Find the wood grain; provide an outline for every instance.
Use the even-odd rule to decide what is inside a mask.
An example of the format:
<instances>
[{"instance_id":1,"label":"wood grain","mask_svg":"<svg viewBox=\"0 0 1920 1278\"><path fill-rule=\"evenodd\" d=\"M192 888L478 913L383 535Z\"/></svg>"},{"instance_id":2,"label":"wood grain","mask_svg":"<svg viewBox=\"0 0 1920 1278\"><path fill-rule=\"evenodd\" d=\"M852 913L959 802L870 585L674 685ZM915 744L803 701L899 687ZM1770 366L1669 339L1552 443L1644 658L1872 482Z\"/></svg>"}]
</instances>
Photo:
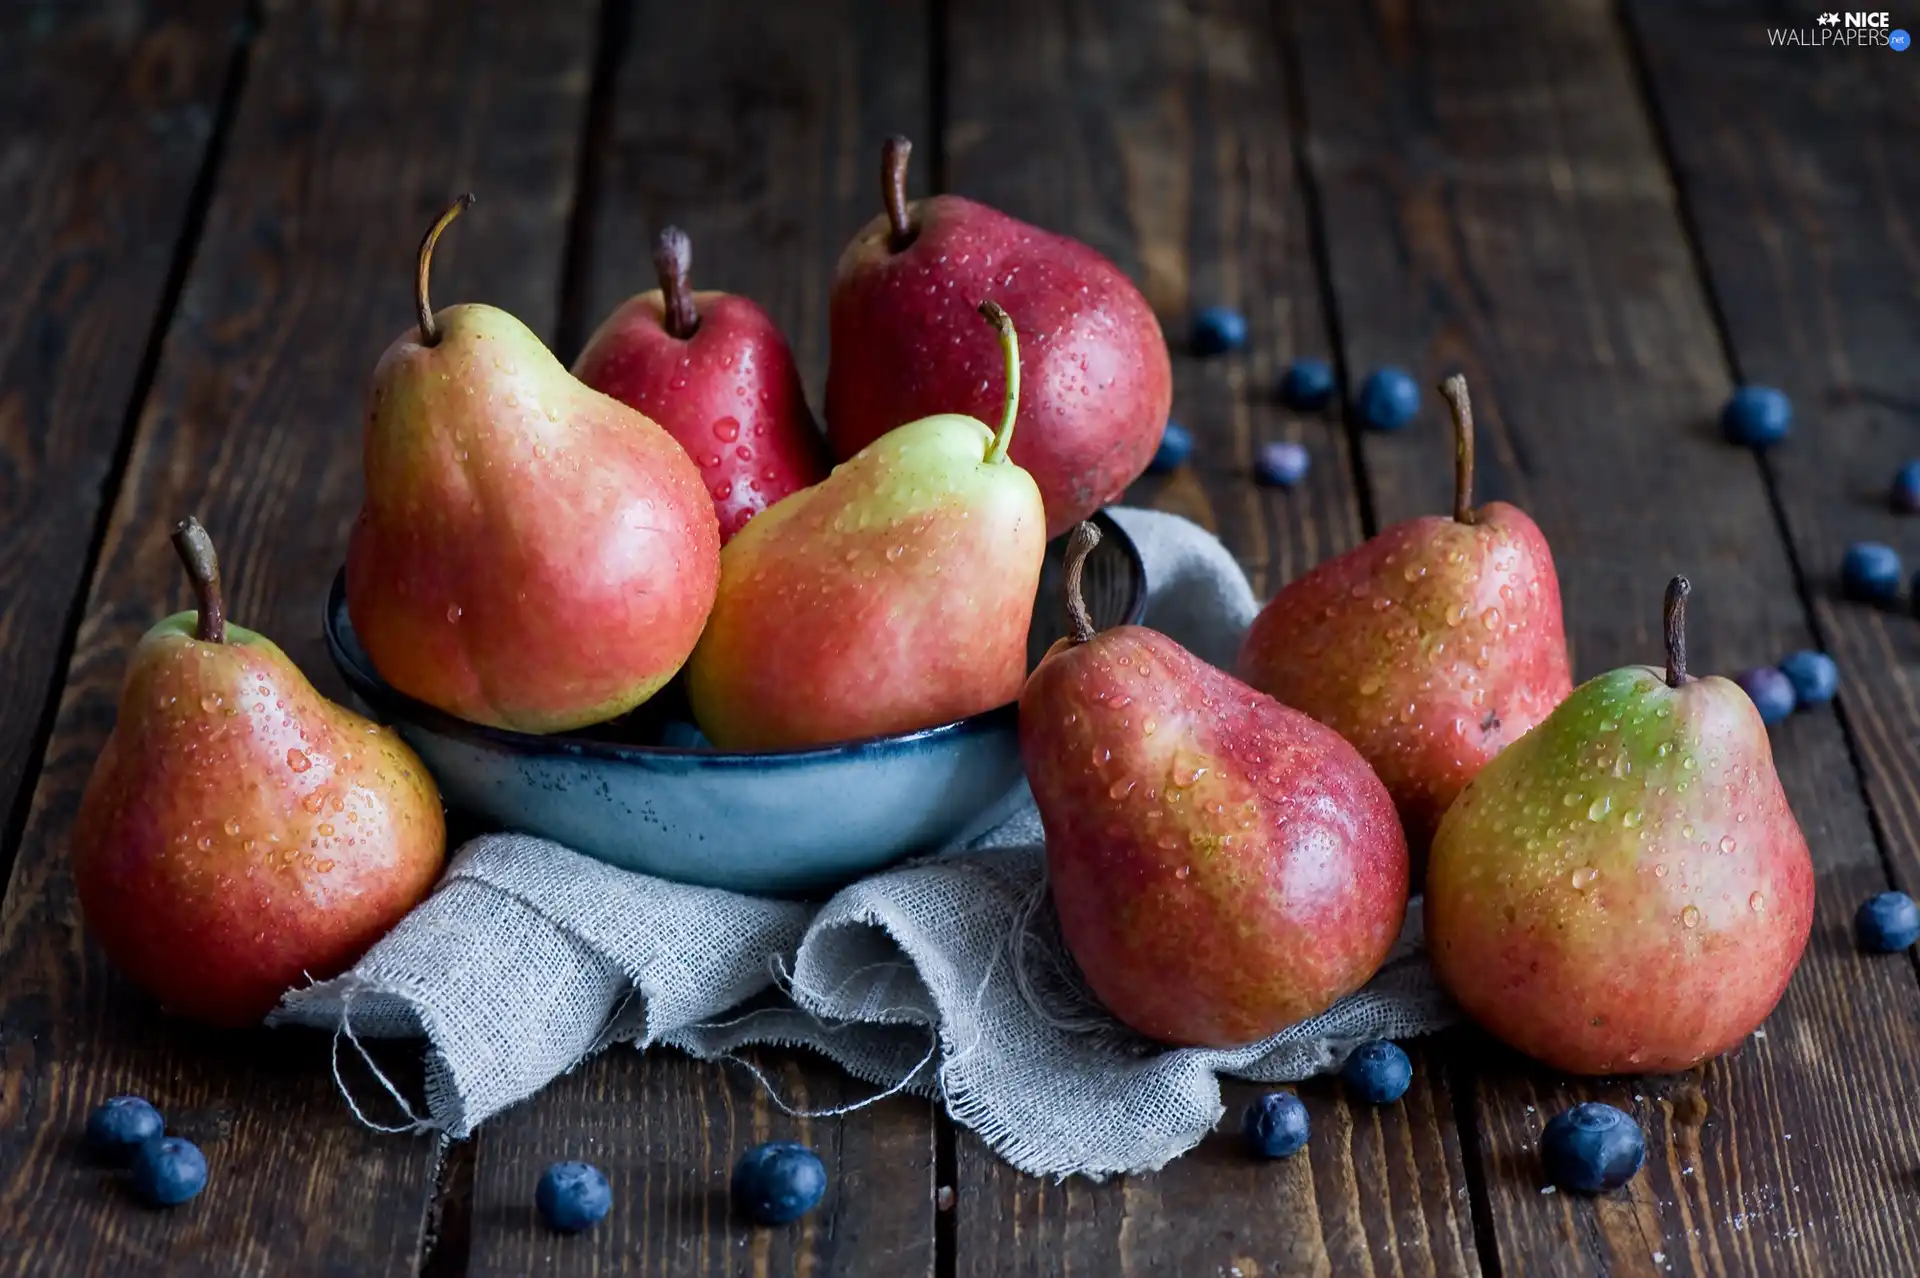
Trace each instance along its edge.
<instances>
[{"instance_id":1,"label":"wood grain","mask_svg":"<svg viewBox=\"0 0 1920 1278\"><path fill-rule=\"evenodd\" d=\"M359 421L367 375L380 351L410 322L410 266L422 223L456 190L476 188L484 201L448 239L436 265L436 298L485 297L550 330L596 13L586 1L532 8L412 1L274 5L254 48L225 163L104 542L53 735L0 921L0 1049L6 1060L0 1122L0 1272L12 1274L413 1274L431 1187L432 1141L373 1135L356 1125L333 1088L325 1037L293 1033L211 1034L160 1018L88 945L76 914L64 844L80 791L112 720L126 652L144 628L186 600L165 532L184 513L197 512L222 548L231 617L273 635L325 691L338 691L319 643L318 613L359 498ZM91 1104L122 1090L147 1094L208 1153L211 1187L191 1205L165 1213L132 1210L119 1184L77 1157L74 1139Z\"/></svg>"},{"instance_id":2,"label":"wood grain","mask_svg":"<svg viewBox=\"0 0 1920 1278\"><path fill-rule=\"evenodd\" d=\"M1349 368L1402 363L1430 386L1445 368L1465 369L1481 409L1484 494L1515 499L1538 518L1557 554L1578 677L1656 654L1660 590L1671 571L1686 570L1695 582L1692 634L1696 668L1719 672L1773 660L1812 638L1760 471L1750 455L1720 443L1710 421L1730 387L1712 317L1614 13L1597 0L1551 6L1482 0L1470 3L1294 5L1315 184L1323 210ZM1492 1228L1502 1272L1845 1274L1906 1271L1920 1236L1908 1203L1920 1142L1914 1124L1870 1116L1912 1108L1920 1006L1909 966L1867 961L1853 952L1846 928L1857 900L1887 882L1846 744L1832 715L1807 715L1773 730L1774 757L1816 857L1818 901L1813 941L1780 1009L1748 1045L1689 1078L1584 1082L1561 1078L1488 1047L1470 1099ZM1649 1166L1626 1192L1591 1202L1543 1192L1535 1140L1551 1112L1587 1096L1609 1100L1638 1115L1649 1137ZM1413 430L1366 440L1366 460L1382 520L1446 508L1448 444L1433 399Z\"/></svg>"},{"instance_id":3,"label":"wood grain","mask_svg":"<svg viewBox=\"0 0 1920 1278\"><path fill-rule=\"evenodd\" d=\"M1819 52L1769 47L1766 28L1803 22L1756 4L1718 6L1687 2L1629 7L1663 127L1739 377L1786 389L1796 406L1795 439L1766 459L1823 639L1843 669L1843 710L1900 887L1920 892L1920 628L1902 611L1884 612L1840 598L1837 569L1848 544L1859 539L1887 542L1920 568L1920 519L1892 514L1886 496L1897 468L1920 455L1920 296L1920 177L1911 156L1914 121L1920 120L1920 83L1910 57L1883 48Z\"/></svg>"},{"instance_id":4,"label":"wood grain","mask_svg":"<svg viewBox=\"0 0 1920 1278\"><path fill-rule=\"evenodd\" d=\"M0 20L0 207L8 210L0 262L0 508L0 712L0 880L5 878L24 797L85 583L102 506L110 498L120 446L177 258L190 246L192 196L215 133L225 79L235 59L240 0L101 0L97 3L4 6Z\"/></svg>"},{"instance_id":5,"label":"wood grain","mask_svg":"<svg viewBox=\"0 0 1920 1278\"><path fill-rule=\"evenodd\" d=\"M1093 244L1139 281L1173 337L1176 413L1197 439L1190 466L1136 483L1128 498L1177 511L1216 529L1267 593L1363 535L1349 449L1337 419L1295 417L1276 403L1277 377L1293 356L1331 354L1287 128L1286 69L1268 5L1233 1L1087 4L1045 2L957 4L948 8L951 92L947 162L953 190ZM1415 1044L1416 1085L1400 1106L1354 1107L1325 1079L1304 1088L1315 1123L1307 1155L1272 1165L1243 1156L1235 1133L1241 1109L1262 1088L1229 1085L1224 1130L1155 1175L1056 1184L1014 1172L969 1132L958 1133L954 1271L960 1275L1144 1274L1476 1273L1462 1161L1439 1052ZM1216 301L1243 308L1252 328L1246 354L1202 361L1181 353L1188 309ZM1286 494L1256 488L1248 477L1257 445L1276 438L1301 439L1314 459L1309 482Z\"/></svg>"},{"instance_id":6,"label":"wood grain","mask_svg":"<svg viewBox=\"0 0 1920 1278\"><path fill-rule=\"evenodd\" d=\"M924 1100L897 1096L842 1118L802 1119L781 1112L764 1087L739 1066L695 1061L665 1047L642 1053L621 1045L552 1085L537 1098L498 1117L483 1132L474 1189L470 1278L518 1278L525 1274L768 1275L811 1274L865 1278L907 1278L934 1273L934 1147L931 1111ZM751 1146L769 1140L795 1140L817 1151L828 1169L828 1189L820 1207L792 1226L755 1227L731 1208L728 1185L735 1160ZM612 1213L589 1233L559 1236L540 1224L533 1207L534 1188L545 1165L563 1159L591 1161L607 1175L614 1189ZM855 1103L878 1091L801 1050L745 1053L795 1111L816 1111Z\"/></svg>"},{"instance_id":7,"label":"wood grain","mask_svg":"<svg viewBox=\"0 0 1920 1278\"><path fill-rule=\"evenodd\" d=\"M932 117L929 6L917 0L817 0L801 7L726 0L690 5L664 0L633 0L630 38L614 79L608 135L597 158L600 190L591 212L580 291L585 333L628 295L657 287L650 257L653 232L676 223L692 237L694 287L744 293L766 309L790 340L819 415L826 367L828 294L840 249L879 208L878 147L888 133L904 133L932 149L924 131ZM915 191L929 178L931 155L915 154Z\"/></svg>"},{"instance_id":8,"label":"wood grain","mask_svg":"<svg viewBox=\"0 0 1920 1278\"><path fill-rule=\"evenodd\" d=\"M929 118L927 6L893 0L829 0L800 7L729 0L693 5L642 0L624 18L628 36L614 56L601 150L588 157L597 195L585 214L573 295L565 300L583 336L628 295L655 287L649 256L653 232L674 221L693 238L695 287L742 292L766 307L791 340L818 407L827 353L827 293L841 246L878 209L878 143L891 131L919 135ZM470 1261L472 1275L644 1273L649 1275L826 1274L896 1278L932 1274L934 1263L934 1117L926 1102L901 1097L840 1119L793 1120L739 1067L698 1062L672 1051L617 1047L493 1122L484 1132L475 1172ZM829 1166L830 1188L823 1206L795 1227L758 1230L728 1211L727 1186L733 1163L752 1143L775 1138L800 1140L818 1149ZM577 1156L602 1166L616 1186L614 1214L586 1236L560 1239L532 1218L531 1191L547 1162ZM807 1052L753 1054L795 1109L816 1110L848 1105L879 1091Z\"/></svg>"}]
</instances>

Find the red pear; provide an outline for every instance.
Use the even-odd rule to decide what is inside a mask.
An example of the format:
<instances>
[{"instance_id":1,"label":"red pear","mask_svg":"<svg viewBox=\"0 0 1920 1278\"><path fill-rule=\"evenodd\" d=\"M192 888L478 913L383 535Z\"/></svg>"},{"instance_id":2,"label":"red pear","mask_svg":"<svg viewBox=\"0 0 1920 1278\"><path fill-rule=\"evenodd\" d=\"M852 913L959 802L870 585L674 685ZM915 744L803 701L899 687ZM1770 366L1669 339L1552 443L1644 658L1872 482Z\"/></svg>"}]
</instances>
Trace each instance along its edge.
<instances>
[{"instance_id":1,"label":"red pear","mask_svg":"<svg viewBox=\"0 0 1920 1278\"><path fill-rule=\"evenodd\" d=\"M1048 876L1066 943L1093 991L1118 1018L1149 1037L1181 1045L1232 1046L1256 1041L1319 1012L1365 983L1384 961L1402 926L1409 888L1407 847L1387 791L1358 753L1338 734L1202 661L1163 634L1135 625L1094 633L1077 589L1081 566L1098 533L1083 524L1068 552L1067 589L1074 634L1056 644L1028 680L1019 705L1022 756L1045 831Z\"/></svg>"},{"instance_id":2,"label":"red pear","mask_svg":"<svg viewBox=\"0 0 1920 1278\"><path fill-rule=\"evenodd\" d=\"M908 204L905 194L908 141L889 138L882 155L884 211L858 233L840 256L831 296L831 359L827 384L828 433L836 456L844 460L902 422L946 411L991 420L1004 394L996 349L972 315L978 299L991 296L1021 320L1026 388L1012 457L1035 477L1046 507L1048 537L1057 536L1120 493L1143 472L1158 447L1171 403L1171 366L1163 334L1150 306L1124 274L1092 248L959 196L941 195Z\"/></svg>"},{"instance_id":3,"label":"red pear","mask_svg":"<svg viewBox=\"0 0 1920 1278\"><path fill-rule=\"evenodd\" d=\"M807 407L793 353L770 317L747 297L721 292L693 292L689 280L691 241L678 227L667 227L658 237L654 259L661 288L631 297L604 320L575 361L572 371L582 382L649 416L675 438L695 461L716 508L723 544L757 513L792 492L818 482L827 475L826 447Z\"/></svg>"},{"instance_id":4,"label":"red pear","mask_svg":"<svg viewBox=\"0 0 1920 1278\"><path fill-rule=\"evenodd\" d=\"M1486 762L1544 718L1571 690L1571 678L1558 581L1549 547L1534 521L1504 501L1472 506L1473 430L1465 379L1453 376L1441 387L1455 411L1457 449L1456 502L1453 517L1423 516L1391 526L1354 549L1325 562L1281 590L1256 618L1242 646L1238 671L1249 683L1340 732L1360 750L1392 793L1414 854L1416 884L1434 831L1450 803Z\"/></svg>"},{"instance_id":5,"label":"red pear","mask_svg":"<svg viewBox=\"0 0 1920 1278\"><path fill-rule=\"evenodd\" d=\"M1664 1073L1686 1069L1743 1041L1777 1004L1805 948L1813 915L1814 878L1809 852L1774 768L1767 731L1749 695L1726 678L1694 678L1686 672L1683 606L1688 584L1678 577L1669 586L1666 609L1667 666L1616 669L1582 684L1546 719L1479 772L1446 813L1433 845L1425 899L1427 941L1437 974L1465 1011L1497 1037L1556 1068L1581 1074Z\"/></svg>"},{"instance_id":6,"label":"red pear","mask_svg":"<svg viewBox=\"0 0 1920 1278\"><path fill-rule=\"evenodd\" d=\"M420 248L416 289L418 327L395 340L375 368L364 438L365 503L350 537L345 594L355 633L382 676L400 691L470 721L529 732L561 732L613 718L644 702L670 680L690 654L712 605L719 572L719 529L712 498L686 451L648 417L576 380L523 323L493 306L459 305L434 314L426 296L432 249L439 234L472 198L464 197L436 220Z\"/></svg>"},{"instance_id":7,"label":"red pear","mask_svg":"<svg viewBox=\"0 0 1920 1278\"><path fill-rule=\"evenodd\" d=\"M198 523L188 519L173 537L195 587L199 608L163 619L141 639L129 663L115 726L95 764L77 816L71 847L76 888L88 930L118 967L172 1011L221 1026L255 1023L293 986L341 973L428 893L444 866L445 832L441 800L420 761L397 735L321 697L282 651L265 637L226 622L214 549Z\"/></svg>"}]
</instances>

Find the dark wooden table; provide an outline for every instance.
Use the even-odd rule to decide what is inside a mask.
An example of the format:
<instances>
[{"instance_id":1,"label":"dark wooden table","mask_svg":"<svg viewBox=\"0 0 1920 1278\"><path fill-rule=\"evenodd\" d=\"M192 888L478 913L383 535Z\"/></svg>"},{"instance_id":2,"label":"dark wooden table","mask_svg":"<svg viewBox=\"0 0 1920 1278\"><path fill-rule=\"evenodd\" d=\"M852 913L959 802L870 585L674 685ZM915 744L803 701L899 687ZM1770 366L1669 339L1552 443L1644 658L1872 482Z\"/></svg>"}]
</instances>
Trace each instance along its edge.
<instances>
[{"instance_id":1,"label":"dark wooden table","mask_svg":"<svg viewBox=\"0 0 1920 1278\"><path fill-rule=\"evenodd\" d=\"M0 7L0 867L0 1273L11 1275L645 1275L1912 1274L1920 1270L1920 983L1908 958L1864 959L1847 938L1856 902L1889 884L1920 890L1920 621L1837 601L1833 571L1847 542L1868 536L1920 552L1920 527L1886 512L1884 485L1920 440L1920 53L1769 47L1768 26L1812 27L1812 8L1725 0L787 0L499 0L23 0ZM1414 430L1381 437L1277 406L1276 375L1295 354L1330 355L1348 391L1378 364L1469 374L1483 428L1482 489L1529 508L1555 547L1579 675L1656 655L1659 589L1679 569L1695 580L1695 665L1724 671L1824 645L1844 670L1841 701L1775 728L1777 761L1819 867L1817 922L1805 961L1763 1036L1686 1076L1582 1083L1532 1067L1465 1031L1412 1045L1417 1078L1402 1105L1354 1109L1324 1080L1303 1086L1316 1123L1306 1157L1254 1166L1223 1132L1160 1174L1095 1185L1023 1178L926 1104L899 1097L837 1121L789 1119L740 1070L615 1049L457 1145L365 1131L334 1092L325 1038L296 1032L213 1034L163 1020L106 967L78 926L64 842L135 637L186 598L164 530L195 511L224 546L233 615L275 636L328 693L341 694L318 639L319 607L359 500L359 415L372 361L410 320L408 268L423 219L457 189L483 197L436 263L436 297L504 305L570 357L597 317L648 282L647 233L670 217L695 234L700 282L759 298L791 335L819 402L829 273L842 242L876 209L875 147L892 130L920 141L914 189L954 189L1090 241L1132 273L1175 331L1193 305L1237 304L1253 326L1244 356L1176 363L1176 412L1200 440L1192 465L1130 494L1216 528L1266 593L1383 523L1448 506L1448 441L1432 401ZM212 1186L188 1208L145 1212L75 1152L87 1108L121 1090L150 1095L210 1156ZM1546 1113L1584 1096L1624 1105L1646 1126L1650 1159L1629 1190L1594 1202L1543 1193L1534 1144ZM737 1150L776 1135L819 1147L834 1177L824 1209L796 1228L753 1232L728 1217L723 1186ZM592 1158L617 1185L615 1214L589 1236L556 1240L533 1222L532 1181L554 1157ZM1762 460L1719 442L1711 418L1734 382L1781 385L1799 408L1795 439ZM841 1104L869 1091L808 1056L758 1056L800 1104ZM1285 436L1312 451L1310 482L1284 495L1249 482L1254 447Z\"/></svg>"}]
</instances>

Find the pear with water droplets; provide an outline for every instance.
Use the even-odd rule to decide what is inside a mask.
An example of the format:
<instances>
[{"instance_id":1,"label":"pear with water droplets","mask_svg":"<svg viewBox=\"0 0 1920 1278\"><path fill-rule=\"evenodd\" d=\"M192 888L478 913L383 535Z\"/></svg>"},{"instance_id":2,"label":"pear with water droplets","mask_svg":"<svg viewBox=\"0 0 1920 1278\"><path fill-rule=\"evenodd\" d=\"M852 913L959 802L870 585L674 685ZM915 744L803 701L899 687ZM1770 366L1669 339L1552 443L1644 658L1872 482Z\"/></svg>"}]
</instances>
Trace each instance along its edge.
<instances>
[{"instance_id":1,"label":"pear with water droplets","mask_svg":"<svg viewBox=\"0 0 1920 1278\"><path fill-rule=\"evenodd\" d=\"M1161 323L1139 289L1117 267L1089 246L952 193L907 201L908 139L895 135L882 144L882 212L857 232L838 259L829 298L831 354L825 389L825 416L834 454L845 459L903 420L930 412L976 412L989 417L999 401L998 371L988 349L970 329L972 300L991 292L1020 317L1027 336L1027 398L1012 456L1031 473L1043 494L1053 537L1120 495L1151 463L1167 423L1172 391L1171 362Z\"/></svg>"},{"instance_id":2,"label":"pear with water droplets","mask_svg":"<svg viewBox=\"0 0 1920 1278\"><path fill-rule=\"evenodd\" d=\"M1676 578L1667 592L1667 670L1638 666L1615 670L1582 684L1545 720L1480 771L1445 815L1432 847L1425 901L1427 946L1440 979L1471 1017L1508 1044L1559 1069L1581 1074L1662 1073L1685 1069L1736 1045L1765 1019L1783 993L1810 936L1814 886L1808 848L1775 772L1766 729L1748 695L1728 679L1690 677L1685 670L1684 578Z\"/></svg>"},{"instance_id":3,"label":"pear with water droplets","mask_svg":"<svg viewBox=\"0 0 1920 1278\"><path fill-rule=\"evenodd\" d=\"M131 656L113 730L96 760L70 843L74 878L87 930L119 968L171 1011L221 1026L257 1022L294 986L343 971L428 893L444 865L446 828L439 796L420 761L395 733L323 698L279 648L263 636L226 622L214 549L201 526L190 518L173 535L198 595L198 609L167 617L146 632Z\"/></svg>"},{"instance_id":4,"label":"pear with water droplets","mask_svg":"<svg viewBox=\"0 0 1920 1278\"><path fill-rule=\"evenodd\" d=\"M1393 794L1412 848L1417 885L1433 831L1452 800L1481 767L1548 714L1572 689L1558 581L1550 551L1538 526L1521 510L1501 501L1472 506L1473 430L1464 378L1452 377L1441 387L1456 414L1456 499L1453 517L1424 516L1393 525L1352 550L1325 562L1281 590L1256 618L1243 644L1238 671L1248 682L1337 730L1361 751Z\"/></svg>"},{"instance_id":5,"label":"pear with water droplets","mask_svg":"<svg viewBox=\"0 0 1920 1278\"><path fill-rule=\"evenodd\" d=\"M1336 733L1208 664L1165 635L1137 625L1094 633L1078 592L1080 568L1097 535L1081 524L1067 553L1067 592L1074 634L1056 644L1028 680L1020 702L1021 753L1045 832L1048 878L1065 941L1088 985L1114 1015L1146 1036L1174 1044L1225 1047L1255 1042L1322 1011L1366 982L1382 964L1401 928L1408 898L1408 852L1388 791L1353 747Z\"/></svg>"},{"instance_id":6,"label":"pear with water droplets","mask_svg":"<svg viewBox=\"0 0 1920 1278\"><path fill-rule=\"evenodd\" d=\"M472 197L466 195L440 215L421 243L414 284L418 324L391 343L374 371L364 431L365 502L351 533L345 572L346 602L356 636L381 675L399 691L469 721L531 733L560 733L615 718L649 699L673 678L694 646L714 597L720 536L714 505L697 467L680 444L647 416L575 379L528 327L502 309L469 303L432 311L427 289L434 242Z\"/></svg>"},{"instance_id":7,"label":"pear with water droplets","mask_svg":"<svg viewBox=\"0 0 1920 1278\"><path fill-rule=\"evenodd\" d=\"M749 521L721 550L718 598L687 668L687 691L696 720L716 747L731 750L765 750L808 746L931 727L1010 703L1019 695L1026 671L1026 641L1045 548L1045 513L1035 480L1007 455L1019 402L1019 356L1013 322L999 306L989 301L979 307L1000 334L1008 389L998 432L973 417L946 413L902 425L867 445L818 484L791 494Z\"/></svg>"}]
</instances>

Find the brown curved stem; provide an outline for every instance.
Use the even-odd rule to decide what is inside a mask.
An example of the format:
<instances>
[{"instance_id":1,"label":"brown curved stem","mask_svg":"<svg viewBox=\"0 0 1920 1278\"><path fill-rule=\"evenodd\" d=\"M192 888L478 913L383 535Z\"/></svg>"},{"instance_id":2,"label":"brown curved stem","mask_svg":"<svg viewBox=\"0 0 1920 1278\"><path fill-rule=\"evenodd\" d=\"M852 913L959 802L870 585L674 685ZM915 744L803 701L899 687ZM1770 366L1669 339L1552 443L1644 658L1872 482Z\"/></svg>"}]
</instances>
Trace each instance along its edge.
<instances>
[{"instance_id":1,"label":"brown curved stem","mask_svg":"<svg viewBox=\"0 0 1920 1278\"><path fill-rule=\"evenodd\" d=\"M683 340L691 337L700 325L690 281L691 247L689 235L676 226L667 226L658 233L653 253L653 260L664 301L664 327L671 336Z\"/></svg>"},{"instance_id":2,"label":"brown curved stem","mask_svg":"<svg viewBox=\"0 0 1920 1278\"><path fill-rule=\"evenodd\" d=\"M432 254L437 240L446 227L475 201L474 193L469 192L461 195L437 217L424 236L418 252L416 284L416 302L418 321L422 344L429 347L437 346L441 337L429 300L429 279Z\"/></svg>"},{"instance_id":3,"label":"brown curved stem","mask_svg":"<svg viewBox=\"0 0 1920 1278\"><path fill-rule=\"evenodd\" d=\"M910 140L899 134L887 138L883 144L881 162L883 202L890 229L889 247L892 252L900 252L913 241L915 233L909 220L907 190L908 161L912 147Z\"/></svg>"},{"instance_id":4,"label":"brown curved stem","mask_svg":"<svg viewBox=\"0 0 1920 1278\"><path fill-rule=\"evenodd\" d=\"M1455 461L1456 492L1453 516L1456 522L1469 525L1477 522L1473 508L1474 451L1474 427L1471 404L1466 381L1463 375L1455 374L1444 379L1439 388L1450 407L1455 427L1456 456Z\"/></svg>"},{"instance_id":5,"label":"brown curved stem","mask_svg":"<svg viewBox=\"0 0 1920 1278\"><path fill-rule=\"evenodd\" d=\"M1100 530L1092 522L1082 521L1073 529L1065 555L1065 599L1071 630L1071 639L1076 644L1088 642L1097 633L1086 605L1082 587L1086 560L1101 540Z\"/></svg>"},{"instance_id":6,"label":"brown curved stem","mask_svg":"<svg viewBox=\"0 0 1920 1278\"><path fill-rule=\"evenodd\" d=\"M1686 668L1685 602L1691 588L1688 579L1683 576L1675 576L1667 587L1664 606L1664 639L1666 651L1666 681L1670 687L1677 688L1692 680Z\"/></svg>"},{"instance_id":7,"label":"brown curved stem","mask_svg":"<svg viewBox=\"0 0 1920 1278\"><path fill-rule=\"evenodd\" d=\"M196 639L217 644L226 642L224 603L216 552L206 531L196 518L189 516L175 527L171 540L192 584L197 604Z\"/></svg>"}]
</instances>

